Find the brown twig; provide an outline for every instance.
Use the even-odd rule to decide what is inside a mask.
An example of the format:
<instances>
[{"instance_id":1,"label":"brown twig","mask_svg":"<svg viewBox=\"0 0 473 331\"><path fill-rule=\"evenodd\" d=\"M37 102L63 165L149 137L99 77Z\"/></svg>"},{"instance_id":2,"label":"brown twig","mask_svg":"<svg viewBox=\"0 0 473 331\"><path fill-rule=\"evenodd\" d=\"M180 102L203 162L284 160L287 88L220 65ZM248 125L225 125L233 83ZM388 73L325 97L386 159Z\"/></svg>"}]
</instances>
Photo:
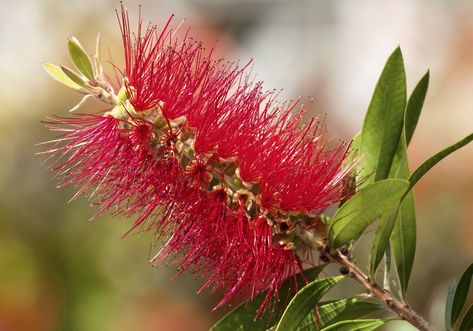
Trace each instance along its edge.
<instances>
[{"instance_id":1,"label":"brown twig","mask_svg":"<svg viewBox=\"0 0 473 331\"><path fill-rule=\"evenodd\" d=\"M379 286L375 281L370 279L367 275L354 264L348 256L344 256L338 249L334 254L327 254L327 255L331 262L336 263L342 267L345 273L355 280L361 285L368 290L369 294L385 304L390 310L394 312L404 320L408 321L411 324L416 327L421 331L435 331L435 329L422 317L413 310L405 303L403 303L392 295L389 291Z\"/></svg>"}]
</instances>

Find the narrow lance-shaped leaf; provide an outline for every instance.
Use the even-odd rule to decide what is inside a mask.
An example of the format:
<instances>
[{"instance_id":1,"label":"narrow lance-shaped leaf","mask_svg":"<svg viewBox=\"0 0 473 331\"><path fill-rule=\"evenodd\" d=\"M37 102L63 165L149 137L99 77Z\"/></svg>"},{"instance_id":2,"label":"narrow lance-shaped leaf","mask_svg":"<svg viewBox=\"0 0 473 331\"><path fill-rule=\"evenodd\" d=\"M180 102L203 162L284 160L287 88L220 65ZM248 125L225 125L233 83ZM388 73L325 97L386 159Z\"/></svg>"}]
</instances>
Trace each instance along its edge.
<instances>
[{"instance_id":1,"label":"narrow lance-shaped leaf","mask_svg":"<svg viewBox=\"0 0 473 331\"><path fill-rule=\"evenodd\" d=\"M446 331L450 331L452 328L452 310L453 300L456 289L456 281L454 278L453 281L449 284L446 301L445 312L445 327Z\"/></svg>"},{"instance_id":2,"label":"narrow lance-shaped leaf","mask_svg":"<svg viewBox=\"0 0 473 331\"><path fill-rule=\"evenodd\" d=\"M403 203L405 205L411 205L411 207L400 210L406 214L403 220L397 223L392 238L394 252L396 259L397 268L403 292L407 290L407 284L410 274L412 268L415 250L415 221L413 222L414 204L412 196L412 192L409 192ZM470 135L433 156L416 169L414 173L410 176L409 181L411 184L411 188L434 166L443 159L455 151L466 145L473 140L473 134ZM452 327L458 317L452 310L451 321ZM456 309L454 301L452 309ZM460 310L456 313L460 314Z\"/></svg>"},{"instance_id":3,"label":"narrow lance-shaped leaf","mask_svg":"<svg viewBox=\"0 0 473 331\"><path fill-rule=\"evenodd\" d=\"M359 191L352 197L336 212L331 221L329 227L329 243L331 248L335 249L345 244L359 236L372 222L381 216L387 211L398 203L409 187L409 183L405 180L393 179L386 179L369 185Z\"/></svg>"},{"instance_id":4,"label":"narrow lance-shaped leaf","mask_svg":"<svg viewBox=\"0 0 473 331\"><path fill-rule=\"evenodd\" d=\"M65 85L66 86L75 90L80 90L81 86L76 83L67 76L64 72L61 67L50 63L46 63L42 65L44 66L43 67L48 74L55 80Z\"/></svg>"},{"instance_id":5,"label":"narrow lance-shaped leaf","mask_svg":"<svg viewBox=\"0 0 473 331\"><path fill-rule=\"evenodd\" d=\"M344 278L343 276L337 276L335 277L325 278L313 281L300 290L288 305L274 331L288 331L297 330L297 328L314 308L319 301L334 285Z\"/></svg>"},{"instance_id":6,"label":"narrow lance-shaped leaf","mask_svg":"<svg viewBox=\"0 0 473 331\"><path fill-rule=\"evenodd\" d=\"M462 311L466 301L473 275L473 264L471 264L466 270L460 279L457 286L453 300L452 306L451 319L451 326L453 327L455 324Z\"/></svg>"},{"instance_id":7,"label":"narrow lance-shaped leaf","mask_svg":"<svg viewBox=\"0 0 473 331\"><path fill-rule=\"evenodd\" d=\"M410 190L404 198L400 206L391 236L391 245L402 294L404 296L407 291L409 280L414 262L416 246L416 220L415 205L413 195ZM390 177L409 179L410 173L407 152L407 147L411 139L417 124L420 115L427 90L429 81L429 71L422 78L417 85L409 98L406 109L403 133L401 137L391 171Z\"/></svg>"},{"instance_id":8,"label":"narrow lance-shaped leaf","mask_svg":"<svg viewBox=\"0 0 473 331\"><path fill-rule=\"evenodd\" d=\"M409 179L412 187L434 166L443 159L452 153L471 142L473 139L473 133L456 143L446 148L433 156L426 161L420 166L414 172Z\"/></svg>"},{"instance_id":9,"label":"narrow lance-shaped leaf","mask_svg":"<svg viewBox=\"0 0 473 331\"><path fill-rule=\"evenodd\" d=\"M458 330L459 331L469 331L473 330L473 305L472 305L465 314Z\"/></svg>"},{"instance_id":10,"label":"narrow lance-shaped leaf","mask_svg":"<svg viewBox=\"0 0 473 331\"><path fill-rule=\"evenodd\" d=\"M386 323L386 321L379 319L360 319L356 320L352 320L342 321L322 329L321 331L371 331L376 329Z\"/></svg>"},{"instance_id":11,"label":"narrow lance-shaped leaf","mask_svg":"<svg viewBox=\"0 0 473 331\"><path fill-rule=\"evenodd\" d=\"M406 139L406 145L409 145L413 135L419 119L422 109L426 95L429 84L430 75L428 70L424 76L423 76L414 89L407 103L405 118L405 124L404 124Z\"/></svg>"},{"instance_id":12,"label":"narrow lance-shaped leaf","mask_svg":"<svg viewBox=\"0 0 473 331\"><path fill-rule=\"evenodd\" d=\"M391 210L385 213L381 218L374 236L372 245L371 249L370 262L370 275L371 279L375 279L375 274L376 270L380 263L385 253L388 246L391 234L394 228L398 213L399 212L400 204L394 206Z\"/></svg>"},{"instance_id":13,"label":"narrow lance-shaped leaf","mask_svg":"<svg viewBox=\"0 0 473 331\"><path fill-rule=\"evenodd\" d=\"M376 181L387 178L390 170L399 139L403 126L404 112L406 105L406 80L403 60L400 48L397 48L389 57L377 84L364 121L361 136L360 153L364 160L362 176L367 176L375 173L374 181ZM372 176L363 183L368 183L373 181Z\"/></svg>"},{"instance_id":14,"label":"narrow lance-shaped leaf","mask_svg":"<svg viewBox=\"0 0 473 331\"><path fill-rule=\"evenodd\" d=\"M85 87L85 83L83 79L77 74L73 71L67 67L61 65L61 70L75 83L82 87Z\"/></svg>"},{"instance_id":15,"label":"narrow lance-shaped leaf","mask_svg":"<svg viewBox=\"0 0 473 331\"><path fill-rule=\"evenodd\" d=\"M359 297L353 297L349 298L325 302L321 302L318 306L318 321L315 320L314 313L310 312L297 329L297 331L319 331L320 329L341 321L356 319L371 313L381 310L383 308L380 304L364 300Z\"/></svg>"},{"instance_id":16,"label":"narrow lance-shaped leaf","mask_svg":"<svg viewBox=\"0 0 473 331\"><path fill-rule=\"evenodd\" d=\"M370 267L371 276L374 280L375 273L389 245L394 230L396 233L393 245L394 255L401 286L402 292L406 292L415 253L415 212L412 194L408 193L406 197L407 201L395 206L381 218L374 236L371 252ZM412 100L421 97L417 95L423 90L418 86L424 86L420 82L409 99L405 115L405 126L402 131L397 148L389 176L391 178L408 179L410 174L407 156L407 147L406 136L407 126L412 120L407 118L410 111L413 117L419 116L421 104ZM389 281L389 267L385 271L386 280ZM410 130L415 130L413 126ZM404 233L408 231L412 233ZM397 223L397 229L395 229Z\"/></svg>"},{"instance_id":17,"label":"narrow lance-shaped leaf","mask_svg":"<svg viewBox=\"0 0 473 331\"><path fill-rule=\"evenodd\" d=\"M411 190L402 201L393 231L391 237L391 242L394 259L402 293L403 296L406 293L415 258L416 244L416 218L414 200Z\"/></svg>"},{"instance_id":18,"label":"narrow lance-shaped leaf","mask_svg":"<svg viewBox=\"0 0 473 331\"><path fill-rule=\"evenodd\" d=\"M92 65L90 60L87 54L79 42L75 37L72 37L67 40L68 51L72 61L78 70L86 77L90 80L94 80L94 74Z\"/></svg>"},{"instance_id":19,"label":"narrow lance-shaped leaf","mask_svg":"<svg viewBox=\"0 0 473 331\"><path fill-rule=\"evenodd\" d=\"M317 327L317 322L314 316L314 315L313 311L306 316L306 317L300 324L296 329L295 331L314 331L318 330ZM276 326L274 326L270 329L266 331L272 331L276 329Z\"/></svg>"},{"instance_id":20,"label":"narrow lance-shaped leaf","mask_svg":"<svg viewBox=\"0 0 473 331\"><path fill-rule=\"evenodd\" d=\"M321 303L318 307L320 328L323 328L335 323L345 320L357 319L370 313L378 311L382 309L382 306L376 303L366 301L362 300L358 297L354 297L350 298L342 299L325 303ZM314 330L319 330L319 327L315 326Z\"/></svg>"},{"instance_id":21,"label":"narrow lance-shaped leaf","mask_svg":"<svg viewBox=\"0 0 473 331\"><path fill-rule=\"evenodd\" d=\"M270 323L267 319L260 318L254 320L258 310L266 295L266 291L257 296L253 301L242 303L216 323L209 331L242 331L246 330L263 331L267 329ZM293 295L288 296L285 294L290 292L290 286L294 286L292 278L286 280L281 287L279 291L280 299L275 305L270 315L270 319L275 323L279 320L288 302L292 299ZM305 270L304 271L305 277L310 280L316 279L326 265L322 265L317 267ZM298 288L302 288L304 283L301 275L297 275L297 282Z\"/></svg>"}]
</instances>

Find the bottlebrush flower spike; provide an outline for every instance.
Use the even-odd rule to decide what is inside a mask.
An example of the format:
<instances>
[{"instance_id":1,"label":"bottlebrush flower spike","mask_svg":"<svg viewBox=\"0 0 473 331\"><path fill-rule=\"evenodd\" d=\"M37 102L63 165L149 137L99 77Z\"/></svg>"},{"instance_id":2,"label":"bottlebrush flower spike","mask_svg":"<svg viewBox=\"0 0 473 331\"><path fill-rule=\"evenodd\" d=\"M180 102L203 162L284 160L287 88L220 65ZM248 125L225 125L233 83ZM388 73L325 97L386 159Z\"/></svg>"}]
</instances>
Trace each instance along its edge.
<instances>
[{"instance_id":1,"label":"bottlebrush flower spike","mask_svg":"<svg viewBox=\"0 0 473 331\"><path fill-rule=\"evenodd\" d=\"M347 197L343 185L351 168L342 166L347 156L347 146L339 142L333 149L327 146L325 125L314 118L305 123L301 120L308 110L299 102L279 103L276 92L264 92L262 83L252 81L250 64L227 63L212 59L212 52L206 55L201 44L192 40L187 30L182 39L176 37L169 20L161 31L154 25L143 30L140 16L136 35L132 34L126 9L122 6L118 18L124 46L125 66L119 79L123 84L117 94L97 63L94 79L83 83L80 90L108 104L109 108L97 114L75 114L69 117L55 117L46 122L47 127L61 134L43 154L50 155L52 170L62 179L60 186L73 185L79 187L76 195L85 194L99 207L98 215L108 210L118 216L136 217L131 230L144 231L153 230L164 244L150 262L157 263L166 260L176 263L181 271L190 270L205 279L202 289L209 288L213 291L224 289L226 293L216 307L222 306L234 298L243 299L253 298L264 289L268 291L259 313L273 303L283 280L302 270L302 262L312 262L307 257L307 247L299 232L314 227L322 210Z\"/></svg>"},{"instance_id":2,"label":"bottlebrush flower spike","mask_svg":"<svg viewBox=\"0 0 473 331\"><path fill-rule=\"evenodd\" d=\"M127 11L122 4L119 20L123 43L125 59L125 67L123 80L130 102L136 111L143 111L151 108L160 103L164 106L163 112L169 117L175 117L187 112L197 99L195 95L212 71L213 64L210 60L209 55L205 56L200 43L194 41L186 34L182 40L173 37L174 32L170 27L172 15L160 33L157 26L149 26L143 32L141 13L139 18L137 34L133 35L131 31Z\"/></svg>"}]
</instances>

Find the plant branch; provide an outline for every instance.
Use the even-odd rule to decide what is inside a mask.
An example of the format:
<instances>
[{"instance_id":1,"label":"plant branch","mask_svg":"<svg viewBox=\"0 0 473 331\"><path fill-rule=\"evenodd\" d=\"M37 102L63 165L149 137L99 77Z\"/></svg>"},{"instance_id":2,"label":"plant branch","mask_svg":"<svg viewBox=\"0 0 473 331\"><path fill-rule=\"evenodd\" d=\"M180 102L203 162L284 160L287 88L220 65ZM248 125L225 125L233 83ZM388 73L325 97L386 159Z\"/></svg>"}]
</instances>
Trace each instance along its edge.
<instances>
[{"instance_id":1,"label":"plant branch","mask_svg":"<svg viewBox=\"0 0 473 331\"><path fill-rule=\"evenodd\" d=\"M348 272L348 275L358 282L361 285L368 290L369 294L381 301L391 310L403 319L407 321L421 331L435 331L435 329L422 317L413 310L412 310L410 306L405 303L403 303L396 298L387 290L379 286L375 281L370 279L366 274L353 263L349 257L344 255L338 250L333 254L326 254L330 261L336 263L344 268L344 272Z\"/></svg>"}]
</instances>

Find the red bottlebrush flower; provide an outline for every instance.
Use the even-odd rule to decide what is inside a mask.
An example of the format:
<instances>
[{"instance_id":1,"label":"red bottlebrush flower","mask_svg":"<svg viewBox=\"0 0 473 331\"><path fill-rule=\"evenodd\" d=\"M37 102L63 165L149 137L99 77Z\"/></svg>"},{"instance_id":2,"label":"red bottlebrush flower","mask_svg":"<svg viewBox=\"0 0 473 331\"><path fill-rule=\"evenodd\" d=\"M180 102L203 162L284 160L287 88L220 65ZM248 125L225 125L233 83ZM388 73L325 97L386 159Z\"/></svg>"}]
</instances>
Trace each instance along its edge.
<instances>
[{"instance_id":1,"label":"red bottlebrush flower","mask_svg":"<svg viewBox=\"0 0 473 331\"><path fill-rule=\"evenodd\" d=\"M163 171L167 175L175 172L170 167L149 154L149 143L144 140L150 138L149 125L139 120L124 121L109 115L96 115L78 114L71 118L54 118L45 123L52 131L65 133L60 138L50 141L54 145L42 154L50 154L50 158L55 160L50 167L63 179L59 187L73 184L80 189L73 198L81 194L86 194L100 206L100 210L93 218L114 207L114 211L119 214L128 215L133 214L140 210L139 206L148 206L151 199L150 193L156 194L154 190L146 189L150 184L157 184L149 179L158 175ZM169 183L164 180L159 182L161 190ZM128 129L120 128L125 122L129 125ZM123 203L127 203L126 208L118 208ZM147 201L143 200L146 195Z\"/></svg>"},{"instance_id":2,"label":"red bottlebrush flower","mask_svg":"<svg viewBox=\"0 0 473 331\"><path fill-rule=\"evenodd\" d=\"M117 158L124 152L123 147L123 138L119 133L119 120L111 116L92 115L84 114L79 114L70 118L53 118L45 124L53 131L64 134L59 138L49 142L54 145L43 154L50 154L50 158L57 157L51 165L53 171L57 172L62 178L62 182L59 187L65 186L69 184L73 184L77 186L81 186L77 195L91 190L99 190L105 174L113 168Z\"/></svg>"},{"instance_id":3,"label":"red bottlebrush flower","mask_svg":"<svg viewBox=\"0 0 473 331\"><path fill-rule=\"evenodd\" d=\"M157 26L148 26L143 32L141 13L139 19L136 36L131 33L127 11L123 6L119 20L123 42L125 59L124 82L130 103L134 106L136 111L143 111L154 107L160 103L161 110L169 117L176 117L188 112L196 100L196 94L201 88L207 78L211 73L214 62L210 61L209 55L205 56L201 44L192 40L186 33L182 41L173 36L174 32L170 27L172 16L168 21L160 33Z\"/></svg>"},{"instance_id":4,"label":"red bottlebrush flower","mask_svg":"<svg viewBox=\"0 0 473 331\"><path fill-rule=\"evenodd\" d=\"M273 302L278 289L286 278L303 269L299 257L280 243L273 243L271 228L264 217L252 220L228 209L226 202L226 191L218 190L209 195L202 195L196 191L192 194L186 195L193 204L183 202L181 213L166 220L167 226L174 228L165 245L152 260L153 263L161 262L177 252L181 253L175 262L180 266L180 273L189 269L207 279L199 291L209 287L214 291L225 288L227 292L215 309L229 302L233 297L246 298L253 298L262 291L269 290L258 313L262 312L267 303Z\"/></svg>"},{"instance_id":5,"label":"red bottlebrush flower","mask_svg":"<svg viewBox=\"0 0 473 331\"><path fill-rule=\"evenodd\" d=\"M205 162L201 160L197 159L190 162L190 163L186 168L186 173L191 179L198 188L201 184L208 185L212 178L211 171L211 167Z\"/></svg>"},{"instance_id":6,"label":"red bottlebrush flower","mask_svg":"<svg viewBox=\"0 0 473 331\"><path fill-rule=\"evenodd\" d=\"M346 146L340 144L334 149L326 148L326 142L320 125L311 120L301 129L294 128L290 129L286 128L278 131L274 137L274 148L268 149L266 154L261 159L261 190L263 195L272 198L273 203L277 204L278 209L286 211L303 211L315 213L319 213L329 206L339 201L342 194L342 181L347 175L349 168L344 171L340 171L346 156Z\"/></svg>"},{"instance_id":7,"label":"red bottlebrush flower","mask_svg":"<svg viewBox=\"0 0 473 331\"><path fill-rule=\"evenodd\" d=\"M305 245L293 230L329 206L347 197L343 187L349 168L342 167L348 149L341 142L331 149L325 137L325 126L312 119L304 124L302 119L307 109L303 106L297 108L299 102L277 103L277 93L263 91L262 82L252 82L250 64L224 63L204 54L202 46L190 38L188 31L180 41L174 35L169 20L161 32L154 25L143 30L140 16L136 35L132 35L126 10L123 6L119 20L125 54L125 67L123 71L123 88L127 96L113 95L107 98L113 108L99 114L78 114L68 118L54 118L46 125L61 135L45 153L55 160L51 168L62 178L61 186L71 184L79 187L76 195L85 194L99 207L98 215L110 209L114 215L136 217L132 229L153 230L165 244L151 261L156 263L170 258L182 271L190 270L205 279L202 289L209 288L213 291L224 289L226 293L216 307L223 305L234 298L248 299L267 289L266 297L258 313L273 302L284 279L302 270L302 262L308 262L303 256ZM111 84L97 80L92 94L97 96L97 89Z\"/></svg>"}]
</instances>

